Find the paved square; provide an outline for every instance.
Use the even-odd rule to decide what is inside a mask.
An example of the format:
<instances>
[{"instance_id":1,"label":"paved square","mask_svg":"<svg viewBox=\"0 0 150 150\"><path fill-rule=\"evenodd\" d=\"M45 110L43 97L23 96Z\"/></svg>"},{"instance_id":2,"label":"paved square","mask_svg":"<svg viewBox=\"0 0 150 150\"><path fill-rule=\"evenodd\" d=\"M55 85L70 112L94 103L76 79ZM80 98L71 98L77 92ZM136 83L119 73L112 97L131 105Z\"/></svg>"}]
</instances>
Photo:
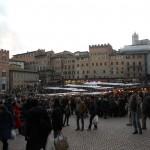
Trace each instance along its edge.
<instances>
[{"instance_id":1,"label":"paved square","mask_svg":"<svg viewBox=\"0 0 150 150\"><path fill-rule=\"evenodd\" d=\"M70 146L70 150L150 150L150 122L148 118L147 125L148 129L144 131L142 135L136 134L138 135L132 135L132 127L130 127L126 126L127 120L129 119L125 118L113 118L103 119L101 118L99 119L98 130L94 130L88 131L86 130L88 126L89 120L90 119L85 119L85 130L83 131L75 131L76 125L76 119L74 115L70 120L70 125L69 127L65 127L63 130L64 135L68 137L68 141ZM25 141L23 137L19 135L14 141L10 141L10 150L25 150Z\"/></svg>"}]
</instances>

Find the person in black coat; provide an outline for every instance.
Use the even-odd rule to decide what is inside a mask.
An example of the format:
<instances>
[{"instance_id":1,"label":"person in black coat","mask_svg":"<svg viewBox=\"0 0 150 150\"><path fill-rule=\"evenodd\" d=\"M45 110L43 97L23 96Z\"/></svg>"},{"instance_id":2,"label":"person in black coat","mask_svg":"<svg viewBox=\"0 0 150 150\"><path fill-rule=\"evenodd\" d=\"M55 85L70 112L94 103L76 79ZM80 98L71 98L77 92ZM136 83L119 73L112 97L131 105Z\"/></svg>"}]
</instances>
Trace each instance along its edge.
<instances>
[{"instance_id":1,"label":"person in black coat","mask_svg":"<svg viewBox=\"0 0 150 150\"><path fill-rule=\"evenodd\" d=\"M8 139L11 139L11 130L12 130L14 125L13 123L13 119L12 115L3 104L0 104L0 141L2 141L3 145L3 150L8 150Z\"/></svg>"},{"instance_id":2,"label":"person in black coat","mask_svg":"<svg viewBox=\"0 0 150 150\"><path fill-rule=\"evenodd\" d=\"M90 118L88 130L91 130L92 122L95 116L95 115L99 114L97 112L97 105L96 100L92 99L91 99L89 107L89 110ZM95 123L94 125L94 129L97 129L97 125Z\"/></svg>"},{"instance_id":3,"label":"person in black coat","mask_svg":"<svg viewBox=\"0 0 150 150\"><path fill-rule=\"evenodd\" d=\"M35 99L29 98L24 102L24 103L22 107L22 115L21 113L22 124L21 131L21 135L25 136L26 132L26 126L27 118L29 110L30 110L34 107L37 106L37 101L33 100Z\"/></svg>"},{"instance_id":4,"label":"person in black coat","mask_svg":"<svg viewBox=\"0 0 150 150\"><path fill-rule=\"evenodd\" d=\"M49 134L50 133L52 128L50 119L46 110L42 107L37 105L30 109L27 115L26 126L26 134L25 134L27 142L26 149L27 150L40 150L41 148L45 149L47 138Z\"/></svg>"},{"instance_id":5,"label":"person in black coat","mask_svg":"<svg viewBox=\"0 0 150 150\"><path fill-rule=\"evenodd\" d=\"M145 129L143 130L147 129L146 122L147 118L149 117L150 119L150 95L147 94L144 98L143 100L142 109L142 129Z\"/></svg>"},{"instance_id":6,"label":"person in black coat","mask_svg":"<svg viewBox=\"0 0 150 150\"><path fill-rule=\"evenodd\" d=\"M60 104L59 99L55 99L53 109L52 114L51 118L52 116L52 127L54 131L54 138L56 138L58 136L62 129L63 125L63 110Z\"/></svg>"},{"instance_id":7,"label":"person in black coat","mask_svg":"<svg viewBox=\"0 0 150 150\"><path fill-rule=\"evenodd\" d=\"M71 113L71 108L70 101L68 101L65 107L64 112L65 116L63 125L65 126L65 123L68 127L69 125L69 120Z\"/></svg>"},{"instance_id":8,"label":"person in black coat","mask_svg":"<svg viewBox=\"0 0 150 150\"><path fill-rule=\"evenodd\" d=\"M107 97L106 96L102 99L101 104L101 106L103 114L104 119L107 119L107 117L109 109L109 102Z\"/></svg>"}]
</instances>

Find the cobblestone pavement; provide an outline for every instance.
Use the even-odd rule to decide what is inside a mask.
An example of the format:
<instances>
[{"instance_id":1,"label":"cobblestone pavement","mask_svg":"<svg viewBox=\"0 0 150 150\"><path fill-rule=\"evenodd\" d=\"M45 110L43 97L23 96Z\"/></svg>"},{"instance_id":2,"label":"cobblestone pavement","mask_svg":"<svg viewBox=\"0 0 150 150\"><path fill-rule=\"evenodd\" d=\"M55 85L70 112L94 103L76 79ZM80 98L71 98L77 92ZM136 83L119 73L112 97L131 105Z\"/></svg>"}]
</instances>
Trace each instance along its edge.
<instances>
[{"instance_id":1,"label":"cobblestone pavement","mask_svg":"<svg viewBox=\"0 0 150 150\"><path fill-rule=\"evenodd\" d=\"M150 121L147 122L148 129L144 131L142 135L136 134L137 135L132 135L132 127L126 126L127 120L129 119L125 118L116 118L100 119L99 122L98 126L98 130L94 130L88 131L86 130L88 126L89 121L90 120L86 119L85 124L85 130L83 131L75 131L76 126L76 122L75 117L72 117L70 121L70 125L69 127L65 127L63 130L64 135L68 137L68 141L70 146L70 150L150 150ZM23 137L19 135L14 141L10 141L10 150L25 150L25 141Z\"/></svg>"}]
</instances>

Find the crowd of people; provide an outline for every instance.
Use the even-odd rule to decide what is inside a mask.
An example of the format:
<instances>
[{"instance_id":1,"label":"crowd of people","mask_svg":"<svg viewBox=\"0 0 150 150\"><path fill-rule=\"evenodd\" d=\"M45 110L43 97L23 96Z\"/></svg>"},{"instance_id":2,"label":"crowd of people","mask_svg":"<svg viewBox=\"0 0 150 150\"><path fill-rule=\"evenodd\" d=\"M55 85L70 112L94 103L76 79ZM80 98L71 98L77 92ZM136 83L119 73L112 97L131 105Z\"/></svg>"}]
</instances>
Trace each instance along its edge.
<instances>
[{"instance_id":1,"label":"crowd of people","mask_svg":"<svg viewBox=\"0 0 150 150\"><path fill-rule=\"evenodd\" d=\"M26 150L40 150L41 148L45 149L46 144L48 135L49 135L53 129L53 133L54 139L58 136L63 128L71 125L69 121L71 115L76 115L76 131L85 131L85 126L84 122L85 118L89 118L88 132L92 129L97 130L98 128L98 124L93 122L96 116L106 119L110 117L122 117L128 114L129 118L129 123L126 125L133 125L134 130L132 134L142 134L142 129L146 129L146 120L149 116L150 106L150 98L148 94L138 93L123 93L125 94L116 95L110 94L98 96L84 96L80 95L74 96L64 96L60 97L56 96L52 97L40 95L24 96L7 96L3 97L0 101L0 140L3 144L3 150L8 150L8 140L12 138L12 130L17 128L18 134L24 135L26 142ZM140 120L142 116L142 127Z\"/></svg>"}]
</instances>

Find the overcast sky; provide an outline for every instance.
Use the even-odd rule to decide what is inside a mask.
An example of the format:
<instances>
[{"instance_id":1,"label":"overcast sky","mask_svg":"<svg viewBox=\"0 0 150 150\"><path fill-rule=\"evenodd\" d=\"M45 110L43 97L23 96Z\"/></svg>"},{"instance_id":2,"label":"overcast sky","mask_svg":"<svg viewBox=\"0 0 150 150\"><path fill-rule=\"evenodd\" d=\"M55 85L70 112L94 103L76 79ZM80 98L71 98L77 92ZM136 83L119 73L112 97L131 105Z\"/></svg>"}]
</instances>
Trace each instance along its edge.
<instances>
[{"instance_id":1,"label":"overcast sky","mask_svg":"<svg viewBox=\"0 0 150 150\"><path fill-rule=\"evenodd\" d=\"M116 50L125 45L131 44L131 37L133 32L139 33L140 39L146 38L150 38L150 10L149 8L150 4L149 0L0 0L0 48L10 50L11 55L24 52L35 50L39 48L46 49L47 51L52 49L56 52L67 50L74 52L75 51L87 51L89 45L94 44L99 44L110 43Z\"/></svg>"}]
</instances>

